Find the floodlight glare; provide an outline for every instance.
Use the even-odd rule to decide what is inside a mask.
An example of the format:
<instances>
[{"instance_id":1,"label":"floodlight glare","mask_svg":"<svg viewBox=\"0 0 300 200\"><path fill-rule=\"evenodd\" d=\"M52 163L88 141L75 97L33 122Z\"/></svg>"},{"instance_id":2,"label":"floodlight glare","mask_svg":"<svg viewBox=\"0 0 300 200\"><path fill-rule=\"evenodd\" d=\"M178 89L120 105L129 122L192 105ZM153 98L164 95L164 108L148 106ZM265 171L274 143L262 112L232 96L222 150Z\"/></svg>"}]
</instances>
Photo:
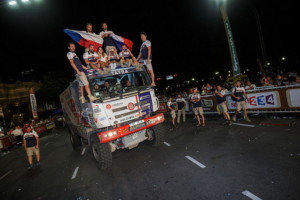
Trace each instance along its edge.
<instances>
[{"instance_id":1,"label":"floodlight glare","mask_svg":"<svg viewBox=\"0 0 300 200\"><path fill-rule=\"evenodd\" d=\"M25 3L29 2L29 0L20 0Z\"/></svg>"},{"instance_id":2,"label":"floodlight glare","mask_svg":"<svg viewBox=\"0 0 300 200\"><path fill-rule=\"evenodd\" d=\"M9 5L12 6L16 5L18 3L15 1L9 1Z\"/></svg>"}]
</instances>

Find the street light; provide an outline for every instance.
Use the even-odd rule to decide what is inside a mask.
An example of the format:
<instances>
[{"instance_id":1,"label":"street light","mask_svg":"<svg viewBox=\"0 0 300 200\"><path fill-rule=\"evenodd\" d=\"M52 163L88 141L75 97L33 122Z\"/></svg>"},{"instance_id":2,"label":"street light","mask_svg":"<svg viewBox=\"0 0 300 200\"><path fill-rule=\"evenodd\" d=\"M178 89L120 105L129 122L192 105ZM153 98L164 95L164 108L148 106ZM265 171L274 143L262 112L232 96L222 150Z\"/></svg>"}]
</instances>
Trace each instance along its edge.
<instances>
[{"instance_id":1,"label":"street light","mask_svg":"<svg viewBox=\"0 0 300 200\"><path fill-rule=\"evenodd\" d=\"M269 62L267 62L267 66L270 66L272 64Z\"/></svg>"},{"instance_id":2,"label":"street light","mask_svg":"<svg viewBox=\"0 0 300 200\"><path fill-rule=\"evenodd\" d=\"M9 5L12 6L18 5L17 4L17 2L15 1L9 1Z\"/></svg>"},{"instance_id":3,"label":"street light","mask_svg":"<svg viewBox=\"0 0 300 200\"><path fill-rule=\"evenodd\" d=\"M196 78L192 78L192 81L196 80L194 79Z\"/></svg>"},{"instance_id":4,"label":"street light","mask_svg":"<svg viewBox=\"0 0 300 200\"><path fill-rule=\"evenodd\" d=\"M285 60L287 59L284 57L282 57L283 62Z\"/></svg>"},{"instance_id":5,"label":"street light","mask_svg":"<svg viewBox=\"0 0 300 200\"><path fill-rule=\"evenodd\" d=\"M22 2L27 3L30 1L28 0L21 0Z\"/></svg>"},{"instance_id":6,"label":"street light","mask_svg":"<svg viewBox=\"0 0 300 200\"><path fill-rule=\"evenodd\" d=\"M215 72L215 75L218 75L219 73L220 72Z\"/></svg>"}]
</instances>

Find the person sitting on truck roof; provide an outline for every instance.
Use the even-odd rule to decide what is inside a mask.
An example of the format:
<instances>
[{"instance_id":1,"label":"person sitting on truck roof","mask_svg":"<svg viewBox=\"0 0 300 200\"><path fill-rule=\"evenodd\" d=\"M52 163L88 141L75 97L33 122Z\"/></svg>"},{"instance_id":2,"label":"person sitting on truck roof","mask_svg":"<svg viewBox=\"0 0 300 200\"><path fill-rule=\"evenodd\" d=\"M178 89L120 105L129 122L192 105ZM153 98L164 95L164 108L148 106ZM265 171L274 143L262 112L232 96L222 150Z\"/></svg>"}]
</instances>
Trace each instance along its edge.
<instances>
[{"instance_id":1,"label":"person sitting on truck roof","mask_svg":"<svg viewBox=\"0 0 300 200\"><path fill-rule=\"evenodd\" d=\"M98 69L99 67L102 71L105 67L109 66L109 63L107 54L103 51L102 47L98 47L97 51L98 57Z\"/></svg>"},{"instance_id":2,"label":"person sitting on truck roof","mask_svg":"<svg viewBox=\"0 0 300 200\"><path fill-rule=\"evenodd\" d=\"M103 22L102 25L103 32L102 30L99 35L100 35L101 38L103 38L103 47L105 50L108 55L110 53L108 52L112 49L116 49L112 36L114 33L112 31L108 31L108 28L107 23Z\"/></svg>"},{"instance_id":3,"label":"person sitting on truck roof","mask_svg":"<svg viewBox=\"0 0 300 200\"><path fill-rule=\"evenodd\" d=\"M113 70L117 68L118 63L119 59L120 59L118 54L117 53L116 49L115 48L111 48L113 49L110 49L108 59L110 62L110 68Z\"/></svg>"},{"instance_id":4,"label":"person sitting on truck roof","mask_svg":"<svg viewBox=\"0 0 300 200\"><path fill-rule=\"evenodd\" d=\"M68 47L69 51L67 54L67 58L68 58L72 67L74 71L74 74L78 83L79 83L80 89L80 97L79 99L82 104L86 102L85 98L84 97L84 92L83 88L85 87L85 89L91 102L92 102L99 99L95 97L91 94L91 92L89 87L89 83L84 72L87 68L83 65L82 64L80 60L77 56L75 52L75 44L73 43L69 43Z\"/></svg>"},{"instance_id":5,"label":"person sitting on truck roof","mask_svg":"<svg viewBox=\"0 0 300 200\"><path fill-rule=\"evenodd\" d=\"M103 74L102 70L99 69L97 65L98 65L98 57L99 57L97 53L94 50L94 45L92 44L89 45L89 50L83 54L83 58L88 68L91 68L96 70L99 74Z\"/></svg>"},{"instance_id":6,"label":"person sitting on truck roof","mask_svg":"<svg viewBox=\"0 0 300 200\"><path fill-rule=\"evenodd\" d=\"M134 57L132 53L127 47L124 43L122 46L122 50L119 54L120 59L121 58L120 63L121 67L123 67L125 63L126 64L128 68L129 67L131 66L133 62L132 57Z\"/></svg>"}]
</instances>

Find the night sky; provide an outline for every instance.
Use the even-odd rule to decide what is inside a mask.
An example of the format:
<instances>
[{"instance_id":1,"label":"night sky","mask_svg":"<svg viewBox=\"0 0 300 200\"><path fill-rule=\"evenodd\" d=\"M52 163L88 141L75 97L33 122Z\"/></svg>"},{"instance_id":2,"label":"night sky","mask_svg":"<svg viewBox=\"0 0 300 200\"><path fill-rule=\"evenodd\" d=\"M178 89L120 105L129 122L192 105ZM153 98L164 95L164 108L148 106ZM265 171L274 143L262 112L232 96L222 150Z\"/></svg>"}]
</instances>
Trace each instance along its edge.
<instances>
[{"instance_id":1,"label":"night sky","mask_svg":"<svg viewBox=\"0 0 300 200\"><path fill-rule=\"evenodd\" d=\"M119 35L134 41L133 53L137 56L141 43L139 35L141 31L147 32L148 38L152 43L154 73L161 76L173 73L183 73L187 75L196 75L200 77L208 77L215 71L224 71L231 70L231 63L226 35L219 7L215 0L196 0L176 1L172 0L158 1L123 1L124 3L117 1L78 1L56 0L40 0L29 5L21 5L15 8L8 7L4 0L0 3L1 27L1 73L0 80L5 81L12 77L16 78L23 70L34 69L39 76L48 71L64 70L68 73L73 73L66 57L68 43L73 40L62 31L66 28L77 30L84 30L87 22L92 22L94 32L99 33L101 29L100 22L107 22L110 30ZM256 58L262 58L255 18L252 9L253 5L258 11L260 16L268 60L272 63L278 62L281 56L286 56L290 60L296 61L299 57L299 37L300 33L297 29L299 8L293 4L291 0L285 1L237 0L227 0L227 10L242 70L249 68L257 68ZM83 47L77 46L77 53L82 60Z\"/></svg>"}]
</instances>

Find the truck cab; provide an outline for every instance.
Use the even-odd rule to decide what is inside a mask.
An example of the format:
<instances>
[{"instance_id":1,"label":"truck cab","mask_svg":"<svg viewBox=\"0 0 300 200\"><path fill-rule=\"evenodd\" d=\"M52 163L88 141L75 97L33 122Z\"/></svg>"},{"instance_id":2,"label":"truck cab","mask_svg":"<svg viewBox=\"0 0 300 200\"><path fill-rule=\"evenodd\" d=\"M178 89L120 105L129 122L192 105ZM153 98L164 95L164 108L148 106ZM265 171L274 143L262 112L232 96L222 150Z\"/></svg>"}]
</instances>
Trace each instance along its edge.
<instances>
[{"instance_id":1,"label":"truck cab","mask_svg":"<svg viewBox=\"0 0 300 200\"><path fill-rule=\"evenodd\" d=\"M84 143L89 145L100 168L104 169L112 165L111 153L117 150L126 148L131 149L137 146L141 142L146 141L152 145L159 145L163 143L164 139L164 133L162 123L164 120L164 114L158 114L154 115L154 112L158 110L159 104L158 99L154 93L154 89L150 87L151 82L148 74L145 68L125 67L127 68L118 68L105 75L101 75L93 69L86 70L87 76L92 95L99 98L99 100L82 104L79 101L79 85L77 81L72 82L68 88L60 95L60 99L66 121L70 134L70 139L74 149L80 149Z\"/></svg>"}]
</instances>

